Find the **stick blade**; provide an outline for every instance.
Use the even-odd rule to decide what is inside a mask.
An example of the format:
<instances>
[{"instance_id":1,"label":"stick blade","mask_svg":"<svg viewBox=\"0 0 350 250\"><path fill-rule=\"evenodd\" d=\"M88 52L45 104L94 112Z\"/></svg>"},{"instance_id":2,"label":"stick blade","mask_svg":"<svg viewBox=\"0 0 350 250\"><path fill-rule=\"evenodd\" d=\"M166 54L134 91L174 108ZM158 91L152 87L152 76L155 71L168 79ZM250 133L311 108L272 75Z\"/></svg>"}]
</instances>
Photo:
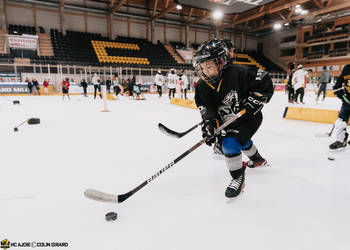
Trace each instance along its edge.
<instances>
[{"instance_id":1,"label":"stick blade","mask_svg":"<svg viewBox=\"0 0 350 250\"><path fill-rule=\"evenodd\" d=\"M176 132L168 128L161 123L158 123L158 127L161 132L166 135L176 138L180 138L182 137L181 133Z\"/></svg>"},{"instance_id":2,"label":"stick blade","mask_svg":"<svg viewBox=\"0 0 350 250\"><path fill-rule=\"evenodd\" d=\"M117 203L117 196L112 194L108 194L103 192L92 189L87 189L86 191L85 189L84 196L86 197L93 200L103 202Z\"/></svg>"}]
</instances>

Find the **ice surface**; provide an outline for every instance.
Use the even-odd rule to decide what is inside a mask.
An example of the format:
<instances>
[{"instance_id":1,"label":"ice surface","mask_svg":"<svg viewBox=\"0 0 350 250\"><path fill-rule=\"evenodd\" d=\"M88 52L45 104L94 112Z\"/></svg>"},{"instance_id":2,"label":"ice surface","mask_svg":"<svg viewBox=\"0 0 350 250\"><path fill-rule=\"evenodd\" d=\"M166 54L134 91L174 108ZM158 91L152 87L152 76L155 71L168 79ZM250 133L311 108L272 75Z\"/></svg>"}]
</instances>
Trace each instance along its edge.
<instances>
[{"instance_id":1,"label":"ice surface","mask_svg":"<svg viewBox=\"0 0 350 250\"><path fill-rule=\"evenodd\" d=\"M306 250L317 249L348 250L350 245L349 230L350 226L350 152L337 155L335 162L327 160L328 145L332 142L333 138L314 138L316 133L330 132L331 125L282 119L287 98L284 93L276 93L271 102L264 109L264 122L253 139L260 151L272 164L272 168L256 169L247 169L245 192L239 197L229 201L223 196L230 179L224 160L213 155L212 149L206 146L201 147L122 204L106 204L86 199L82 194L87 187L115 194L124 193L137 186L202 138L199 128L180 139L164 136L156 126L160 122L175 130L184 131L201 120L198 111L170 105L167 96L147 95L147 101L133 101L126 98L109 102L110 113L103 113L103 101L90 98L76 97L64 101L58 96L22 97L9 97L10 100L19 99L22 105L17 106L0 96L0 176L0 240L6 238L12 241L68 241L69 249L140 250L204 249L269 250ZM41 125L24 125L15 133L13 128L29 117L40 117ZM116 211L119 218L114 222L105 222L104 215L111 211ZM340 108L340 100L326 99L327 106L336 109ZM314 95L304 98L308 104L314 103Z\"/></svg>"}]
</instances>

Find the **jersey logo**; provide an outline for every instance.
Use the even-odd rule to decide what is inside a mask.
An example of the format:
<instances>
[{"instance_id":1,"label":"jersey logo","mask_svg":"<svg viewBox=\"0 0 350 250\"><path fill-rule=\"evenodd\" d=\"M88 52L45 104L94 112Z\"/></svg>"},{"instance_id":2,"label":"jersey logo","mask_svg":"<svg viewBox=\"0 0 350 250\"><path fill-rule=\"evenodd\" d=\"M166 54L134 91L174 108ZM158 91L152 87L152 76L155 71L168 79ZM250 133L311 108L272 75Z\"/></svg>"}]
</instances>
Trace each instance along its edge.
<instances>
[{"instance_id":1,"label":"jersey logo","mask_svg":"<svg viewBox=\"0 0 350 250\"><path fill-rule=\"evenodd\" d=\"M203 106L199 106L198 109L201 115L203 116L206 112L206 108Z\"/></svg>"},{"instance_id":2,"label":"jersey logo","mask_svg":"<svg viewBox=\"0 0 350 250\"><path fill-rule=\"evenodd\" d=\"M237 91L231 90L224 98L222 102L224 104L227 106L233 106L231 105L238 106L239 106L239 104L237 100L238 100L238 95Z\"/></svg>"},{"instance_id":3,"label":"jersey logo","mask_svg":"<svg viewBox=\"0 0 350 250\"><path fill-rule=\"evenodd\" d=\"M255 80L260 81L264 78L263 77L268 73L264 71L265 70L259 69L257 72L257 74Z\"/></svg>"}]
</instances>

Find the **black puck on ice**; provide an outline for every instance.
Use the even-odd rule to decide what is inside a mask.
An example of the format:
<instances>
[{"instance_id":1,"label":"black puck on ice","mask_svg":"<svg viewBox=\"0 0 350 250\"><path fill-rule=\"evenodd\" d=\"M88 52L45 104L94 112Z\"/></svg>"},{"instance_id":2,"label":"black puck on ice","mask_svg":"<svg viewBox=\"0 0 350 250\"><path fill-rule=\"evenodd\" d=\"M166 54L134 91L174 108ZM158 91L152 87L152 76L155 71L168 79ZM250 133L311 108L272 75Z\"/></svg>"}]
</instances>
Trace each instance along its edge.
<instances>
[{"instance_id":1,"label":"black puck on ice","mask_svg":"<svg viewBox=\"0 0 350 250\"><path fill-rule=\"evenodd\" d=\"M14 129L15 132L19 130L18 129L16 126Z\"/></svg>"},{"instance_id":2,"label":"black puck on ice","mask_svg":"<svg viewBox=\"0 0 350 250\"><path fill-rule=\"evenodd\" d=\"M110 212L105 215L105 219L108 221L115 221L116 220L118 216L117 213L113 212Z\"/></svg>"},{"instance_id":3,"label":"black puck on ice","mask_svg":"<svg viewBox=\"0 0 350 250\"><path fill-rule=\"evenodd\" d=\"M13 105L17 105L15 104L19 105L20 103L20 101L18 100L14 100L13 103Z\"/></svg>"}]
</instances>

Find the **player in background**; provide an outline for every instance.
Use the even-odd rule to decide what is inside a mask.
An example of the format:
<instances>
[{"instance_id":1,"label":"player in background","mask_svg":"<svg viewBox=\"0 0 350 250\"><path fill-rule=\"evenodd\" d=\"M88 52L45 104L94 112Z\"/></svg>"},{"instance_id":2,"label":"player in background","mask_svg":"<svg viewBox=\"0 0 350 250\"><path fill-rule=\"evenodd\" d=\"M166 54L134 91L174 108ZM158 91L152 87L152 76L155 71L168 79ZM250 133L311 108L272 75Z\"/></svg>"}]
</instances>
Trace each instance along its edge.
<instances>
[{"instance_id":1,"label":"player in background","mask_svg":"<svg viewBox=\"0 0 350 250\"><path fill-rule=\"evenodd\" d=\"M157 87L157 92L159 95L159 99L162 95L162 88L164 80L160 70L158 70L157 74L155 76L155 83Z\"/></svg>"},{"instance_id":2,"label":"player in background","mask_svg":"<svg viewBox=\"0 0 350 250\"><path fill-rule=\"evenodd\" d=\"M86 98L87 96L87 89L88 85L86 81L84 80L86 79L82 79L82 82L81 80L80 85L83 89L83 93Z\"/></svg>"},{"instance_id":3,"label":"player in background","mask_svg":"<svg viewBox=\"0 0 350 250\"><path fill-rule=\"evenodd\" d=\"M326 96L327 84L331 82L331 75L329 71L328 71L326 66L324 66L323 69L323 71L319 80L318 86L319 84L319 89L316 100L316 104L318 103L319 97L323 91L323 96L322 101L324 101Z\"/></svg>"},{"instance_id":4,"label":"player in background","mask_svg":"<svg viewBox=\"0 0 350 250\"><path fill-rule=\"evenodd\" d=\"M235 114L244 109L246 110L246 114L228 126L222 133L222 149L225 157L226 165L232 178L232 180L226 190L225 195L230 198L238 196L243 188L245 180L245 170L246 166L253 168L255 167L268 166L267 162L259 153L251 139L262 123L262 114L261 110L265 104L271 99L274 90L272 81L268 73L259 69L249 69L248 67L239 65L233 65L229 63L228 50L222 40L216 39L203 43L198 49L194 57L194 66L201 75L202 79L197 84L195 91L195 101L203 120L202 125L202 134L203 138L207 138L206 144L210 146L218 139L215 136L215 129L228 120ZM242 151L250 160L246 163L242 161Z\"/></svg>"},{"instance_id":5,"label":"player in background","mask_svg":"<svg viewBox=\"0 0 350 250\"><path fill-rule=\"evenodd\" d=\"M189 88L189 84L188 77L186 75L184 70L182 70L181 73L182 74L181 79L183 83L184 98L187 99L187 92Z\"/></svg>"},{"instance_id":6,"label":"player in background","mask_svg":"<svg viewBox=\"0 0 350 250\"><path fill-rule=\"evenodd\" d=\"M71 99L69 95L69 89L70 87L69 78L66 78L62 83L62 97L64 101L64 96L67 95L68 99Z\"/></svg>"},{"instance_id":7,"label":"player in background","mask_svg":"<svg viewBox=\"0 0 350 250\"><path fill-rule=\"evenodd\" d=\"M229 52L230 63L232 64L234 60L234 55L235 47L231 40L229 39L225 39L223 40Z\"/></svg>"},{"instance_id":8,"label":"player in background","mask_svg":"<svg viewBox=\"0 0 350 250\"><path fill-rule=\"evenodd\" d=\"M34 95L38 95L36 94L40 95L40 91L39 84L37 80L38 79L32 78L33 89L34 91Z\"/></svg>"},{"instance_id":9,"label":"player in background","mask_svg":"<svg viewBox=\"0 0 350 250\"><path fill-rule=\"evenodd\" d=\"M182 72L179 72L181 73L177 76L176 87L176 98L183 98L183 82L181 76L182 78Z\"/></svg>"},{"instance_id":10,"label":"player in background","mask_svg":"<svg viewBox=\"0 0 350 250\"><path fill-rule=\"evenodd\" d=\"M293 88L295 91L295 95L294 99L297 104L298 102L298 98L300 94L300 101L302 104L306 104L303 101L305 91L304 93L304 91L306 80L307 75L308 77L308 73L303 69L303 65L299 64L297 68L298 68L298 70L294 72L294 73L292 77L292 84Z\"/></svg>"},{"instance_id":11,"label":"player in background","mask_svg":"<svg viewBox=\"0 0 350 250\"><path fill-rule=\"evenodd\" d=\"M92 78L92 80L91 80L94 86L94 99L96 99L97 90L99 93L99 95L102 100L101 87L101 82L100 77L96 74L98 73L94 73L94 76Z\"/></svg>"},{"instance_id":12,"label":"player in background","mask_svg":"<svg viewBox=\"0 0 350 250\"><path fill-rule=\"evenodd\" d=\"M107 77L106 84L106 89L108 94L110 94L110 91L112 83L110 77Z\"/></svg>"},{"instance_id":13,"label":"player in background","mask_svg":"<svg viewBox=\"0 0 350 250\"><path fill-rule=\"evenodd\" d=\"M49 95L48 94L49 81L46 79L44 79L43 83L44 91L45 95Z\"/></svg>"},{"instance_id":14,"label":"player in background","mask_svg":"<svg viewBox=\"0 0 350 250\"><path fill-rule=\"evenodd\" d=\"M347 122L349 121L350 113L350 63L344 66L341 74L337 80L333 88L334 90L334 94L342 101L342 105L337 119L335 123L336 137L336 141L331 144L329 148L333 150L341 148L347 145L348 134L346 130Z\"/></svg>"},{"instance_id":15,"label":"player in background","mask_svg":"<svg viewBox=\"0 0 350 250\"><path fill-rule=\"evenodd\" d=\"M119 98L118 96L122 91L123 93L123 87L120 80L118 73L115 73L113 77L113 82L112 80L114 91L115 93L117 98Z\"/></svg>"},{"instance_id":16,"label":"player in background","mask_svg":"<svg viewBox=\"0 0 350 250\"><path fill-rule=\"evenodd\" d=\"M290 103L294 103L294 98L295 100L294 94L295 96L295 91L294 86L292 81L294 73L295 73L295 67L293 63L291 63L288 68L289 70L289 74L287 86L288 94L288 102Z\"/></svg>"},{"instance_id":17,"label":"player in background","mask_svg":"<svg viewBox=\"0 0 350 250\"><path fill-rule=\"evenodd\" d=\"M169 98L169 99L174 98L175 94L175 90L177 79L178 78L176 74L176 70L175 69L171 69L170 72L167 77L168 79Z\"/></svg>"}]
</instances>

